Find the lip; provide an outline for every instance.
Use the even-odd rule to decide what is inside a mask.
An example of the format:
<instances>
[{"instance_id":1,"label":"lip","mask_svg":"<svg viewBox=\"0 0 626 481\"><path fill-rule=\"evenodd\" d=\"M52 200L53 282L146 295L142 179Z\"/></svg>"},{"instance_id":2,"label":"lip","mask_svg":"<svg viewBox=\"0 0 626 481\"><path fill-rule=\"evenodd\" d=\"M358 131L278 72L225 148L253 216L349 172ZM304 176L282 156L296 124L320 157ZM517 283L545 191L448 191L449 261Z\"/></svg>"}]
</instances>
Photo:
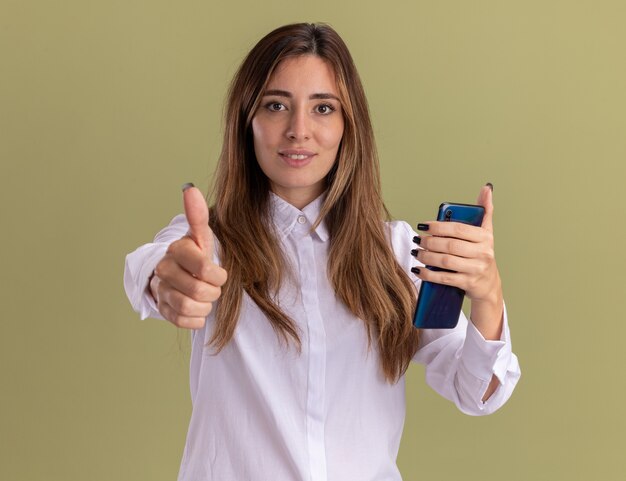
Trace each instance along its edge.
<instances>
[{"instance_id":1,"label":"lip","mask_svg":"<svg viewBox=\"0 0 626 481\"><path fill-rule=\"evenodd\" d=\"M315 152L310 151L303 149L282 149L278 153L285 163L292 167L302 167L310 163L316 154ZM295 159L288 157L291 155L295 155L306 156L302 159Z\"/></svg>"}]
</instances>

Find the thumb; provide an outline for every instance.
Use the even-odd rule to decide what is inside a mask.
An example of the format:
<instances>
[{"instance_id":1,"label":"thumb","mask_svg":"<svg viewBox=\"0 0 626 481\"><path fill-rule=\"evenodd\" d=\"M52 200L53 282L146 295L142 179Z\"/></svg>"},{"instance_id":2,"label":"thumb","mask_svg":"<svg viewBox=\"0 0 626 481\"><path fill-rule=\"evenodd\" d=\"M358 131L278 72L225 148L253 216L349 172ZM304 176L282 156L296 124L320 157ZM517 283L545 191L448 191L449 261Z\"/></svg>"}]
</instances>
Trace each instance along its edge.
<instances>
[{"instance_id":1,"label":"thumb","mask_svg":"<svg viewBox=\"0 0 626 481\"><path fill-rule=\"evenodd\" d=\"M493 232L493 186L491 183L487 183L486 185L482 187L477 201L478 205L480 205L485 208L485 213L483 218L482 227L488 230Z\"/></svg>"},{"instance_id":2,"label":"thumb","mask_svg":"<svg viewBox=\"0 0 626 481\"><path fill-rule=\"evenodd\" d=\"M190 227L187 233L201 249L207 253L211 254L213 247L213 240L211 231L208 224L209 218L208 206L200 190L195 187L190 183L183 185L183 198L185 214L187 220Z\"/></svg>"}]
</instances>

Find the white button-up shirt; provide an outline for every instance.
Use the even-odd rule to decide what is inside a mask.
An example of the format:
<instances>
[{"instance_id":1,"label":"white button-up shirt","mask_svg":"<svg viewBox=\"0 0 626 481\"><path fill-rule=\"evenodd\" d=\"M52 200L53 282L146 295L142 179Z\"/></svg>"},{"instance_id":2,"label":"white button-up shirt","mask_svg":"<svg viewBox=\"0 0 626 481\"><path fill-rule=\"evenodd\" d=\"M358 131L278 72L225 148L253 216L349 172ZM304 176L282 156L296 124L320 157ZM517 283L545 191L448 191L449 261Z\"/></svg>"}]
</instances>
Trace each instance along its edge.
<instances>
[{"instance_id":1,"label":"white button-up shirt","mask_svg":"<svg viewBox=\"0 0 626 481\"><path fill-rule=\"evenodd\" d=\"M388 481L401 479L396 462L405 415L405 377L390 385L383 376L375 342L368 353L365 323L354 316L336 296L326 274L329 234L323 221L311 234L310 229L320 210L322 197L300 210L271 193L271 205L279 237L296 278L296 282L284 282L279 294L280 306L298 325L303 350L299 356L292 344L287 349L258 307L244 294L240 317L232 341L216 356L206 345L215 327L214 308L203 328L192 332L192 348L190 364L190 385L193 408L178 481L351 481ZM462 412L472 415L486 415L501 407L510 396L520 376L518 360L512 352L509 328L505 311L501 341L488 341L463 314L454 330L422 330L420 347L413 360L425 364L426 381L434 390L455 403ZM155 237L154 242L142 246L126 257L124 284L129 300L142 319L149 317L163 319L146 289L148 278L170 243L186 234L188 226L184 215L178 215ZM418 287L420 282L409 270L417 262L410 254L414 232L406 222L387 223L391 245L399 262ZM502 383L484 404L481 400L494 373ZM368 288L358 284L355 289Z\"/></svg>"}]
</instances>

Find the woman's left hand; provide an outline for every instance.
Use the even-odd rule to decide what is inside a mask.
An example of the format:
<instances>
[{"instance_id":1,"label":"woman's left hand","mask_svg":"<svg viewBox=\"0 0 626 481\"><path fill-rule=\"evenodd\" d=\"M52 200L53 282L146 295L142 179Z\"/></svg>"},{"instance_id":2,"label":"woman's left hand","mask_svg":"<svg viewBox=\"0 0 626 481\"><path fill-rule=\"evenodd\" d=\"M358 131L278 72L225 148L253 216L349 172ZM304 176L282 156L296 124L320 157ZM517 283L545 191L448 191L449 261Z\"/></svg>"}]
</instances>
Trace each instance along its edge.
<instances>
[{"instance_id":1,"label":"woman's left hand","mask_svg":"<svg viewBox=\"0 0 626 481\"><path fill-rule=\"evenodd\" d=\"M500 339L502 323L503 301L501 281L495 258L494 248L492 187L488 184L481 188L477 203L486 209L481 227L455 222L430 221L419 225L418 230L427 231L429 235L422 235L416 239L422 248L413 251L416 258L425 265L438 267L456 272L443 272L420 268L416 274L421 280L458 287L464 290L471 301L471 319L486 339Z\"/></svg>"}]
</instances>

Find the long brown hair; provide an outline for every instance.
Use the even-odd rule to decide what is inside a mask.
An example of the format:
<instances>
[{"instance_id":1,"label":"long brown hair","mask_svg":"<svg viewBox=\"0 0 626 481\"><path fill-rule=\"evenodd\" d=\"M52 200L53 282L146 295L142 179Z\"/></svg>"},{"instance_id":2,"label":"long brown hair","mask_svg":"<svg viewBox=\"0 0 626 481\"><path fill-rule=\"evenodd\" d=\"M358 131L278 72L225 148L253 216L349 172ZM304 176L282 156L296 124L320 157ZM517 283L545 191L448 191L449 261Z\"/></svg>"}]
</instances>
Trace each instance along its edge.
<instances>
[{"instance_id":1,"label":"long brown hair","mask_svg":"<svg viewBox=\"0 0 626 481\"><path fill-rule=\"evenodd\" d=\"M317 55L334 68L345 123L338 158L326 179L327 193L315 226L325 219L329 232L329 253L327 273L337 295L355 315L365 321L370 348L373 338L377 344L385 378L394 383L406 370L417 349L419 331L413 328L411 319L416 297L414 285L395 259L384 221L390 217L381 197L378 160L366 97L357 71L347 47L339 35L329 25L301 23L281 27L269 33L256 44L244 60L231 83L226 104L224 142L217 169L213 194L215 201L210 213L210 225L219 242L221 264L229 274L217 307L215 330L209 342L218 352L232 339L238 319L244 290L264 313L279 337L288 344L290 339L301 349L297 326L279 307L273 299L289 269L271 225L269 206L269 181L258 165L253 146L251 123L270 77L280 62L286 58L303 55Z\"/></svg>"}]
</instances>

